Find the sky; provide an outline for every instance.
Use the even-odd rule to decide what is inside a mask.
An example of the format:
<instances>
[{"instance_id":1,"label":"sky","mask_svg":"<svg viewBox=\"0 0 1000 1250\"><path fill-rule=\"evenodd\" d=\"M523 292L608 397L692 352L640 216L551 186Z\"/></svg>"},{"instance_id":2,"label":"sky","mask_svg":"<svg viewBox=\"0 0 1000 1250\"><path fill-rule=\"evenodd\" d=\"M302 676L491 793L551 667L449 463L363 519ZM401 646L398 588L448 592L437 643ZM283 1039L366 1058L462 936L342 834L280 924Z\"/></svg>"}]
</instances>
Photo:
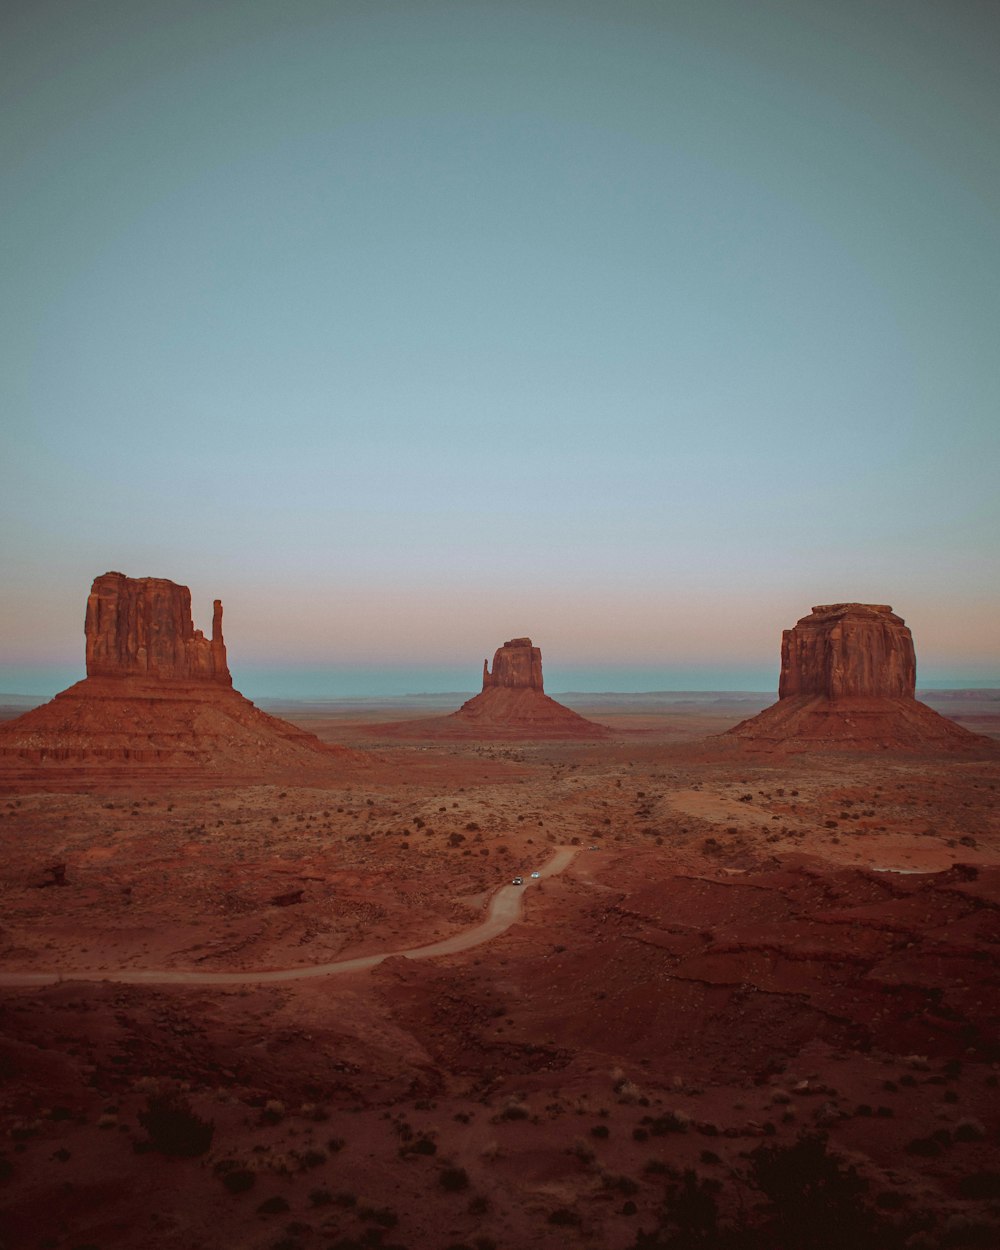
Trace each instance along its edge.
<instances>
[{"instance_id":1,"label":"sky","mask_svg":"<svg viewBox=\"0 0 1000 1250\"><path fill-rule=\"evenodd\" d=\"M1000 685L1000 75L1000 7L988 0L720 0L464 2L293 0L7 0L0 11L0 578L0 691L48 695L83 675L83 614L91 580L107 570L190 585L196 625L207 630L219 596L235 685L252 697L475 690L484 658L509 637L528 635L542 648L548 690L775 689L781 632L816 605L851 600L892 604L914 631L919 683Z\"/></svg>"}]
</instances>

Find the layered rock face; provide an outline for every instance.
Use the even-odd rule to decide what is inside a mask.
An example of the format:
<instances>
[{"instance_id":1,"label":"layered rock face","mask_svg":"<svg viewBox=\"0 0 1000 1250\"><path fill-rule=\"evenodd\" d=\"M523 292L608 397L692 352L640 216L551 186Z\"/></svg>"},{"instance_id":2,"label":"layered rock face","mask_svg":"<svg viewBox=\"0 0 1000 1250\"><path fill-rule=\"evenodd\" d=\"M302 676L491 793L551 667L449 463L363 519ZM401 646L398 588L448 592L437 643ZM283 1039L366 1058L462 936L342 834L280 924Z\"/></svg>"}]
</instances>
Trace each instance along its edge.
<instances>
[{"instance_id":1,"label":"layered rock face","mask_svg":"<svg viewBox=\"0 0 1000 1250\"><path fill-rule=\"evenodd\" d=\"M484 660L483 689L527 689L543 691L542 663L540 649L532 645L530 638L518 638L506 642L494 654L492 673Z\"/></svg>"},{"instance_id":2,"label":"layered rock face","mask_svg":"<svg viewBox=\"0 0 1000 1250\"><path fill-rule=\"evenodd\" d=\"M947 750L992 749L992 743L949 720L915 699L916 661L911 632L888 605L845 603L817 606L782 635L779 702L727 732L753 745L786 750L829 749L858 749Z\"/></svg>"},{"instance_id":3,"label":"layered rock face","mask_svg":"<svg viewBox=\"0 0 1000 1250\"><path fill-rule=\"evenodd\" d=\"M916 664L912 635L903 620L886 605L845 603L813 607L811 614L800 619L792 630L783 631L779 698L803 695L817 695L832 699L854 696L869 697L912 698L915 694Z\"/></svg>"},{"instance_id":4,"label":"layered rock face","mask_svg":"<svg viewBox=\"0 0 1000 1250\"><path fill-rule=\"evenodd\" d=\"M209 680L232 686L222 632L222 603L215 599L211 640L193 626L190 589L165 579L151 578L132 579L118 572L109 572L95 579L87 603L85 626L87 676L92 677L140 676L168 680Z\"/></svg>"},{"instance_id":5,"label":"layered rock face","mask_svg":"<svg viewBox=\"0 0 1000 1250\"><path fill-rule=\"evenodd\" d=\"M232 688L222 631L222 604L215 600L211 639L192 626L190 589L161 578L130 578L112 571L95 579L87 603L85 627L87 677L42 706L0 726L0 767L6 773L59 768L61 777L75 769L83 781L96 770L123 769L131 776L141 772L163 777L172 772L210 771L262 776L272 770L327 768L335 756L342 763L359 757L343 748L326 745L313 735L264 712Z\"/></svg>"}]
</instances>

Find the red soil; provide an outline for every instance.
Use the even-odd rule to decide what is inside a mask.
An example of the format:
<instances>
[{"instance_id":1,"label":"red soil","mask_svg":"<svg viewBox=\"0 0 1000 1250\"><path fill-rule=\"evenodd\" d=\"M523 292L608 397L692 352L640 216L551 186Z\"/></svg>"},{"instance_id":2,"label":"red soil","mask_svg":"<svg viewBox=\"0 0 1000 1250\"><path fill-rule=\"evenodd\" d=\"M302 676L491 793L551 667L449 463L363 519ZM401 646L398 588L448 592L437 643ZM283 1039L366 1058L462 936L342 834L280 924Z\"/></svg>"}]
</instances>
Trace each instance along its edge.
<instances>
[{"instance_id":1,"label":"red soil","mask_svg":"<svg viewBox=\"0 0 1000 1250\"><path fill-rule=\"evenodd\" d=\"M0 830L4 866L0 968L157 967L246 970L314 963L442 939L476 924L495 888L545 862L556 844L579 844L573 865L527 892L524 920L486 945L424 963L392 958L370 972L264 987L114 986L96 981L7 990L0 1025L0 1174L8 1245L166 1250L338 1246L635 1248L645 1234L712 1248L711 1214L736 1246L952 1247L996 1244L1000 1150L1000 977L1000 760L943 754L748 756L711 750L683 733L683 717L644 711L641 729L592 743L374 742L365 771L279 786L174 781L38 790L7 781ZM182 1156L150 1116L165 1098L180 1114ZM764 1189L771 1150L788 1185L775 1206ZM357 743L368 730L331 719L312 728ZM786 1225L802 1209L810 1222L795 1242ZM692 1210L708 1220L693 1241Z\"/></svg>"}]
</instances>

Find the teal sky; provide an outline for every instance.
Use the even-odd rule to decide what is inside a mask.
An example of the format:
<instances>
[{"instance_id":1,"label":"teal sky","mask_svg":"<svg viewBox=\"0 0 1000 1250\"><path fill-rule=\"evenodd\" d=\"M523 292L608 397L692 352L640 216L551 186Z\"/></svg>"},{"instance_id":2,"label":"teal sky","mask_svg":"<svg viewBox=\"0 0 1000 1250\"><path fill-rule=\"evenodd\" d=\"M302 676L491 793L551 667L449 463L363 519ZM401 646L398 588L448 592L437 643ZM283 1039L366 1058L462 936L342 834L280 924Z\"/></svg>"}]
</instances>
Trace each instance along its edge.
<instances>
[{"instance_id":1,"label":"teal sky","mask_svg":"<svg viewBox=\"0 0 1000 1250\"><path fill-rule=\"evenodd\" d=\"M7 0L0 14L0 393L3 415L0 478L0 689L47 694L83 671L83 610L91 579L109 569L190 584L200 627L221 596L235 684L250 694L280 694L313 673L319 694L473 688L484 656L507 638L528 633L542 649L552 689L774 688L780 633L818 602L890 602L914 630L921 679L1000 684L1000 349L1000 5L959 0L660 0L656 3L380 3Z\"/></svg>"}]
</instances>

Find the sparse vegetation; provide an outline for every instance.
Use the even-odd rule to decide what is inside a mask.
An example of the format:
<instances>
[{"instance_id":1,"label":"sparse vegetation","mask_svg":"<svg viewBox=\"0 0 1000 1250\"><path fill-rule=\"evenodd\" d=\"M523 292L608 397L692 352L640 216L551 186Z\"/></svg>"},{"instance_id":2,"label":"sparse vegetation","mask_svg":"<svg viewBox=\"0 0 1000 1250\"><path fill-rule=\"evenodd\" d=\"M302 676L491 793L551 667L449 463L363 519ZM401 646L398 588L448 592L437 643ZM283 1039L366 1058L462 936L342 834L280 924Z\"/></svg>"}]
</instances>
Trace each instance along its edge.
<instances>
[{"instance_id":1,"label":"sparse vegetation","mask_svg":"<svg viewBox=\"0 0 1000 1250\"><path fill-rule=\"evenodd\" d=\"M145 1108L138 1116L139 1121L148 1134L147 1147L166 1155L177 1157L193 1157L206 1153L210 1147L214 1133L214 1124L201 1118L193 1111L187 1098L175 1089L148 1095Z\"/></svg>"}]
</instances>

